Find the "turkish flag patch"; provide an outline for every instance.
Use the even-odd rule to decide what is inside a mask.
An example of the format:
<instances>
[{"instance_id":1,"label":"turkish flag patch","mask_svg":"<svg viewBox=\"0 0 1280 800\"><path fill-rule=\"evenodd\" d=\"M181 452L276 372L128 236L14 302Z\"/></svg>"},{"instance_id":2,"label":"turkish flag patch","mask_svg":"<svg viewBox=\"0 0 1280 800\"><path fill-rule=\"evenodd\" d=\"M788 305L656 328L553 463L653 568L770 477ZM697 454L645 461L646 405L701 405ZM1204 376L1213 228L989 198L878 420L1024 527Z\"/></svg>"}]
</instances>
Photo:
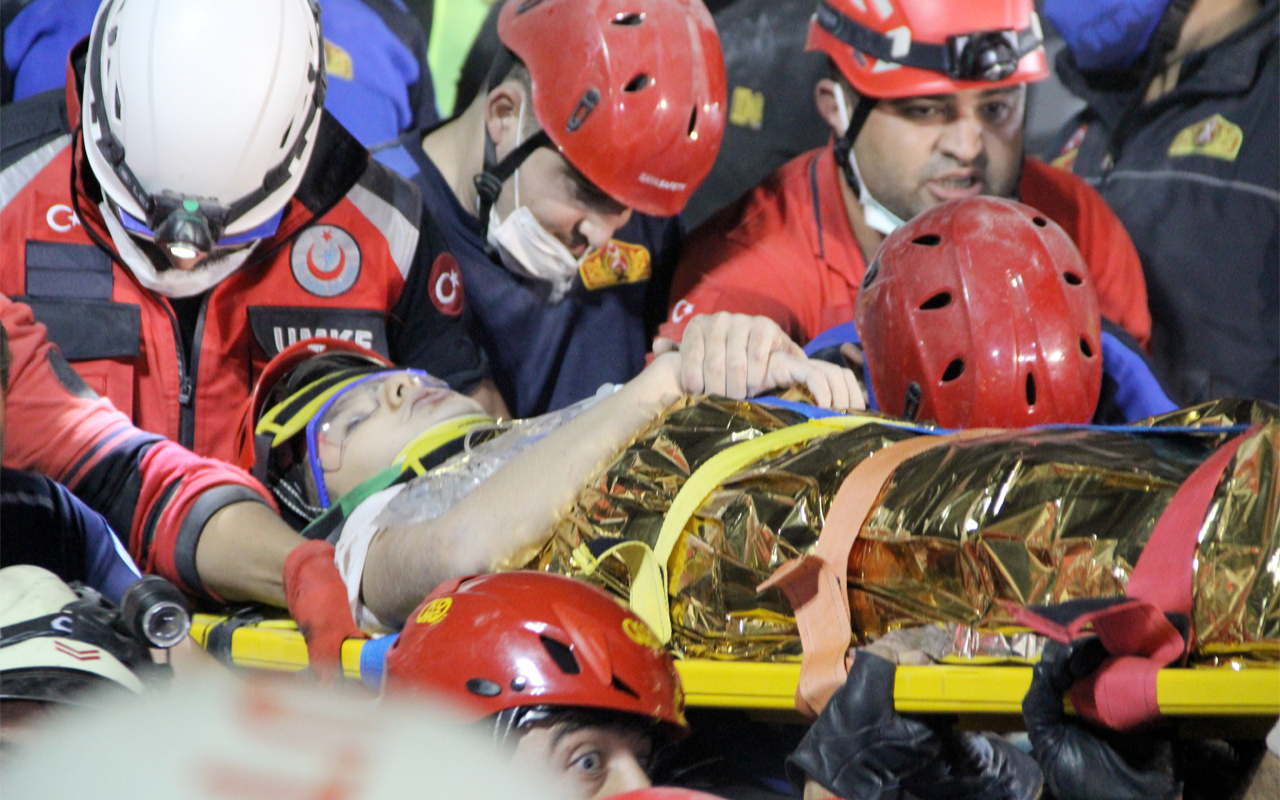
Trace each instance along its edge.
<instances>
[{"instance_id":1,"label":"turkish flag patch","mask_svg":"<svg viewBox=\"0 0 1280 800\"><path fill-rule=\"evenodd\" d=\"M458 263L452 254L446 252L439 255L434 261L429 280L431 301L440 312L449 316L460 316L465 306L465 297L462 278Z\"/></svg>"}]
</instances>

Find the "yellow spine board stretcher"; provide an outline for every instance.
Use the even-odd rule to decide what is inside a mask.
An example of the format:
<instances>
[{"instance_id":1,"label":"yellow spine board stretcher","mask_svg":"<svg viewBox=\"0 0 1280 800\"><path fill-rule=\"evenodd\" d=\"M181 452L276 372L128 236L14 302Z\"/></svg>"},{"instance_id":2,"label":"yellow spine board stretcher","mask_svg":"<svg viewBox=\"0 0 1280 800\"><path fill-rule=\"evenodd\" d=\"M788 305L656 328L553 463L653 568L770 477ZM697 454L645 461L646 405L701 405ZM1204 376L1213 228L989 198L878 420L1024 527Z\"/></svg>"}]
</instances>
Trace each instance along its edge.
<instances>
[{"instance_id":1,"label":"yellow spine board stretcher","mask_svg":"<svg viewBox=\"0 0 1280 800\"><path fill-rule=\"evenodd\" d=\"M899 711L918 713L993 714L1020 715L1022 699L1032 679L1030 666L940 664L928 666L899 666L896 672L895 705ZM1243 668L1213 667L1161 670L1157 685L1158 706L1168 716L1255 716L1275 718L1280 712L1280 666L1251 664ZM799 663L761 663L699 659L677 660L688 706L767 711L793 710L800 667ZM237 628L231 635L231 663L250 670L294 672L307 668L307 650L303 639L292 620L269 620ZM368 640L349 639L343 644L342 658L345 677L359 681L361 650ZM205 648L211 629L229 618L197 613L190 634Z\"/></svg>"}]
</instances>

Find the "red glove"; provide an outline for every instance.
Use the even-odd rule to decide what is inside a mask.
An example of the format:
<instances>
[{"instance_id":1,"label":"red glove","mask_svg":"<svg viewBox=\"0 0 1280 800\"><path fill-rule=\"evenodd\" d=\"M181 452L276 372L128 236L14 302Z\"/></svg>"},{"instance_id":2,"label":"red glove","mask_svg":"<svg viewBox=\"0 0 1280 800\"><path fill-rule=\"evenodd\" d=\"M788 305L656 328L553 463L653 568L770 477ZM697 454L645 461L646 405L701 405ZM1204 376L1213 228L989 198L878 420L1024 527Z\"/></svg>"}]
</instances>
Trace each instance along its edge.
<instances>
[{"instance_id":1,"label":"red glove","mask_svg":"<svg viewBox=\"0 0 1280 800\"><path fill-rule=\"evenodd\" d=\"M324 685L337 683L342 677L341 650L344 640L351 638L368 638L356 625L349 606L346 587L336 567L334 546L323 540L311 540L294 548L286 558L283 576L284 588L290 615L297 623L306 641L310 669Z\"/></svg>"}]
</instances>

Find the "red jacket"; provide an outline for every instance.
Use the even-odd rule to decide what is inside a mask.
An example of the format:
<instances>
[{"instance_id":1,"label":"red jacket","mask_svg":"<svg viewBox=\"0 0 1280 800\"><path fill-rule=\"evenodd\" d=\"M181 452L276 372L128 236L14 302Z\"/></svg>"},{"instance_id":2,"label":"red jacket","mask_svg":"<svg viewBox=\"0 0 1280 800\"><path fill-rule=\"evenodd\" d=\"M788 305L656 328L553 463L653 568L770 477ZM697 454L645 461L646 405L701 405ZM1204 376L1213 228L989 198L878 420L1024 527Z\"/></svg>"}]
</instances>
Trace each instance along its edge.
<instances>
[{"instance_id":1,"label":"red jacket","mask_svg":"<svg viewBox=\"0 0 1280 800\"><path fill-rule=\"evenodd\" d=\"M30 309L0 294L0 319L7 333L13 357L4 407L3 466L42 473L68 486L92 508L104 515L126 542L130 554L146 571L160 574L190 591L206 593L195 570L195 548L206 521L217 511L229 504L248 500L271 503L262 488L242 470L212 459L198 457L179 445L139 430L107 400L94 397L46 339L44 326L35 322ZM5 530L5 537L37 534L33 532Z\"/></svg>"},{"instance_id":2,"label":"red jacket","mask_svg":"<svg viewBox=\"0 0 1280 800\"><path fill-rule=\"evenodd\" d=\"M248 262L209 292L197 316L189 364L181 343L178 319L169 300L142 287L114 252L82 160L73 204L71 182L73 138L69 128L80 117L73 81L67 91L65 120L50 111L59 93L47 93L5 108L17 118L60 123L25 141L5 141L4 202L0 215L0 292L27 302L90 388L130 415L137 426L188 446L199 454L233 460L239 413L261 368L277 351L299 339L322 335L355 340L407 365L429 370L465 392L485 375L485 359L463 326L464 297L457 265L425 215L418 190L372 159L357 141L326 114L320 128L311 164L274 237L260 242ZM95 244L84 228L89 225L107 249Z\"/></svg>"},{"instance_id":3,"label":"red jacket","mask_svg":"<svg viewBox=\"0 0 1280 800\"><path fill-rule=\"evenodd\" d=\"M765 315L775 320L794 340L803 345L824 330L852 320L855 299L867 266L842 202L839 171L830 145L801 155L781 167L748 194L707 221L690 236L672 284L670 314L658 335L679 340L691 315L721 311ZM1097 286L1102 315L1122 326L1145 347L1151 328L1145 283L1138 256L1122 225L1096 192L1082 181L1030 158L1026 160L1019 190L1021 201L1039 209L1064 228L1079 248Z\"/></svg>"}]
</instances>

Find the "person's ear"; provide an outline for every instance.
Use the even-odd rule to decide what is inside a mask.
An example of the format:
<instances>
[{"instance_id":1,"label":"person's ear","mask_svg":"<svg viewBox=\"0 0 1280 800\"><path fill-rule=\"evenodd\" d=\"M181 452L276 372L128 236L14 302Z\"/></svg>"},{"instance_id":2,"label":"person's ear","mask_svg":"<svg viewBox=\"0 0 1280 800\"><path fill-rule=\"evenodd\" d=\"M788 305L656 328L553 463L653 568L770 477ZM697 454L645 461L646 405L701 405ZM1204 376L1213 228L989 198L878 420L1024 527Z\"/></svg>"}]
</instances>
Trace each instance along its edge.
<instances>
[{"instance_id":1,"label":"person's ear","mask_svg":"<svg viewBox=\"0 0 1280 800\"><path fill-rule=\"evenodd\" d=\"M516 147L520 139L520 112L526 95L518 81L507 80L502 82L487 94L485 109L485 125L489 136L494 142L499 160Z\"/></svg>"},{"instance_id":2,"label":"person's ear","mask_svg":"<svg viewBox=\"0 0 1280 800\"><path fill-rule=\"evenodd\" d=\"M815 104L819 114L822 118L831 128L837 137L844 134L848 123L842 112L842 107L847 107L849 103L842 104L836 93L842 93L843 89L837 81L825 77L817 82L814 90Z\"/></svg>"}]
</instances>

